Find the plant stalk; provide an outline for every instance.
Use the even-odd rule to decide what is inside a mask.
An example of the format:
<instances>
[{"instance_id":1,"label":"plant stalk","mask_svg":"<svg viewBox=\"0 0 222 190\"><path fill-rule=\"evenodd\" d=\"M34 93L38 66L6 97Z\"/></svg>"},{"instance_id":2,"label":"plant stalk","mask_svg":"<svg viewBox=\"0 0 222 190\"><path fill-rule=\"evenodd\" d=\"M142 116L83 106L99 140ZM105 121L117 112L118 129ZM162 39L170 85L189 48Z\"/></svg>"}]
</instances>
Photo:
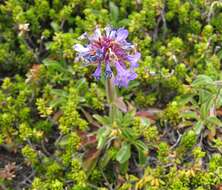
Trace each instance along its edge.
<instances>
[{"instance_id":1,"label":"plant stalk","mask_svg":"<svg viewBox=\"0 0 222 190\"><path fill-rule=\"evenodd\" d=\"M109 78L107 78L106 83L106 94L109 106L109 115L112 120L112 124L114 122L116 115L117 109L115 104L116 96L116 91L114 83L114 78L113 76Z\"/></svg>"}]
</instances>

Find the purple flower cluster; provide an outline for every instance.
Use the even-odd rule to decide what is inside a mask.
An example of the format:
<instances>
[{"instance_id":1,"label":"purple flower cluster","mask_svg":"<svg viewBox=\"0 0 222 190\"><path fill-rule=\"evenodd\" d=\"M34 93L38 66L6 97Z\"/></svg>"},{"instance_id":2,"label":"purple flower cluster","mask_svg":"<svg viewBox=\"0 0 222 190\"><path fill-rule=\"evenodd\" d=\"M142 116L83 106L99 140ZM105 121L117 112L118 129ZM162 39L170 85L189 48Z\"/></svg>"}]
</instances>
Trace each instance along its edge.
<instances>
[{"instance_id":1,"label":"purple flower cluster","mask_svg":"<svg viewBox=\"0 0 222 190\"><path fill-rule=\"evenodd\" d=\"M135 50L135 47L130 43L125 40L128 36L128 32L126 29L122 28L115 30L108 26L102 31L98 28L96 28L93 35L89 36L86 33L81 36L80 39L87 39L88 44L84 46L80 44L74 45L74 50L78 52L78 57L82 59L87 63L92 64L96 64L97 68L93 75L97 80L100 79L102 71L102 65L105 65L105 77L111 77L113 73L113 68L116 68L115 84L120 87L127 87L130 80L134 80L137 76L134 70L138 65L138 61L140 58L141 54ZM128 67L125 65L129 65Z\"/></svg>"}]
</instances>

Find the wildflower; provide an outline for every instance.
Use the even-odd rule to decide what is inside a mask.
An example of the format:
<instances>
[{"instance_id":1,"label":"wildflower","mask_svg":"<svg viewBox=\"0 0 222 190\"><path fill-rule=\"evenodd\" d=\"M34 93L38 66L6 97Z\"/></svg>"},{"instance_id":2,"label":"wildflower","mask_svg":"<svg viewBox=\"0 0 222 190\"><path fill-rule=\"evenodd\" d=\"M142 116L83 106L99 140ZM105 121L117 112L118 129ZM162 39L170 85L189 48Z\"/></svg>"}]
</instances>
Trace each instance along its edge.
<instances>
[{"instance_id":1,"label":"wildflower","mask_svg":"<svg viewBox=\"0 0 222 190\"><path fill-rule=\"evenodd\" d=\"M125 28L120 28L116 30L108 26L101 31L99 28L96 28L93 35L89 36L85 33L79 37L80 40L86 39L88 42L85 46L78 44L74 45L74 50L78 52L78 57L88 64L93 64L97 66L97 67L93 75L97 80L101 77L103 66L105 69L105 74L106 78L110 77L116 73L115 78L115 84L120 87L127 87L130 80L134 80L137 76L134 70L138 66L138 62L140 58L141 54L137 52L134 46L130 43L125 40L128 36L128 32ZM115 73L113 70L115 67ZM129 67L126 66L129 64Z\"/></svg>"},{"instance_id":2,"label":"wildflower","mask_svg":"<svg viewBox=\"0 0 222 190\"><path fill-rule=\"evenodd\" d=\"M27 32L29 31L29 23L24 23L26 24L19 24L18 28L19 32L19 36L21 36Z\"/></svg>"}]
</instances>

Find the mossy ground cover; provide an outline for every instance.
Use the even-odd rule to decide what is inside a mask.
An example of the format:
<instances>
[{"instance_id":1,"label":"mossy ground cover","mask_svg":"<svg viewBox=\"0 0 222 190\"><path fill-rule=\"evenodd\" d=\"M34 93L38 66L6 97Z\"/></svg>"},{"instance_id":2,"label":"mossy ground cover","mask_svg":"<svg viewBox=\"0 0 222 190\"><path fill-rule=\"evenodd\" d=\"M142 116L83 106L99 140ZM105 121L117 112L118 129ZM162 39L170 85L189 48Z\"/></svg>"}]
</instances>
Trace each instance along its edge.
<instances>
[{"instance_id":1,"label":"mossy ground cover","mask_svg":"<svg viewBox=\"0 0 222 190\"><path fill-rule=\"evenodd\" d=\"M222 2L212 0L49 0L0 0L0 189L7 190L29 189L34 190L95 190L218 190L222 189L222 89L222 74L221 69L222 49ZM92 34L96 27L104 28L109 25L115 28L125 27L129 32L129 39L141 54L139 65L135 70L137 78L129 83L128 88L116 88L118 100L115 104L119 110L113 119L109 117L109 101L106 95L105 85L106 81L104 76L98 81L91 75L96 69L95 65L86 66L84 62L77 59L77 53L72 47L82 41L78 37L85 32Z\"/></svg>"}]
</instances>

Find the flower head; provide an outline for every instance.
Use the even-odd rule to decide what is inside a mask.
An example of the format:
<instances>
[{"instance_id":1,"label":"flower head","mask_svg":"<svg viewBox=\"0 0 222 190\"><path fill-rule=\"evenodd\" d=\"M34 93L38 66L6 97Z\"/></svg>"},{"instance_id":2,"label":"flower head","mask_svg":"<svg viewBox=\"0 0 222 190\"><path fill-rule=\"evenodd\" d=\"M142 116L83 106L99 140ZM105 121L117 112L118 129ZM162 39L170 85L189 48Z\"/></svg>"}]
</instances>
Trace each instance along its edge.
<instances>
[{"instance_id":1,"label":"flower head","mask_svg":"<svg viewBox=\"0 0 222 190\"><path fill-rule=\"evenodd\" d=\"M134 80L137 76L134 70L138 66L138 62L140 58L141 54L135 50L135 47L130 43L126 41L128 36L128 32L125 28L120 28L116 30L112 28L108 26L103 30L96 28L93 35L89 36L85 33L78 39L87 39L88 43L85 45L78 44L74 45L74 50L78 52L78 57L84 61L89 64L93 64L97 65L97 69L95 71L93 75L96 79L100 79L102 72L102 65L105 65L105 77L111 77L115 73L116 73L115 80L115 84L120 87L124 86L124 88L128 86L129 81ZM113 72L114 67L117 72ZM128 69L126 65L129 65Z\"/></svg>"}]
</instances>

